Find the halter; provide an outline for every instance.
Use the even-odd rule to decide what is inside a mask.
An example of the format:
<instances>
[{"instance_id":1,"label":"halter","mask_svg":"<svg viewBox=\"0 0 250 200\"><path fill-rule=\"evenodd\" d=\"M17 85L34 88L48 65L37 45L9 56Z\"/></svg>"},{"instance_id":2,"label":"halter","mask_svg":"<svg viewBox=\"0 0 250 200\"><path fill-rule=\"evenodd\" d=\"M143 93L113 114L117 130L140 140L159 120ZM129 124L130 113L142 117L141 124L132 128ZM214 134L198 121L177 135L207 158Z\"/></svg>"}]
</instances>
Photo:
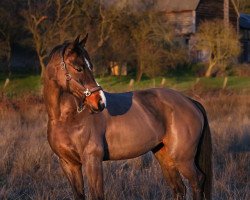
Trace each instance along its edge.
<instances>
[{"instance_id":1,"label":"halter","mask_svg":"<svg viewBox=\"0 0 250 200\"><path fill-rule=\"evenodd\" d=\"M61 55L61 61L60 63L61 69L65 71L65 78L68 84L71 80L72 83L73 81L75 85L76 85L82 90L84 95L82 97L82 101L80 105L78 105L74 95L74 100L76 104L78 113L82 112L85 108L85 107L82 103L86 98L90 96L95 92L102 90L102 88L101 86L97 86L92 88L87 88L82 84L75 80L69 72L67 68L67 66L64 60L64 54L67 46L65 45L63 48Z\"/></svg>"}]
</instances>

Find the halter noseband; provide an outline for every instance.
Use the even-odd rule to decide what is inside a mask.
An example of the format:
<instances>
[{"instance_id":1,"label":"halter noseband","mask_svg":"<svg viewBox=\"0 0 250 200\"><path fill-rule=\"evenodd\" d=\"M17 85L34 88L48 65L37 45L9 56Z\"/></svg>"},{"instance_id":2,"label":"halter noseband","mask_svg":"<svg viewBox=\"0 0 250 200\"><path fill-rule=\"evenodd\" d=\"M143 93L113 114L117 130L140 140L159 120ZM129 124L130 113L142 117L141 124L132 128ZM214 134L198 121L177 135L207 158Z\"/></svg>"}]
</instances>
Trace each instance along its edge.
<instances>
[{"instance_id":1,"label":"halter noseband","mask_svg":"<svg viewBox=\"0 0 250 200\"><path fill-rule=\"evenodd\" d=\"M75 80L69 72L67 68L67 66L64 60L64 54L67 46L65 45L63 48L61 55L61 61L60 63L61 69L65 71L65 78L68 84L70 80L71 81L75 83L83 92L82 101L80 105L77 105L76 99L74 98L77 108L77 112L79 113L83 111L85 108L85 107L82 103L86 98L90 96L95 92L102 90L102 87L100 86L98 86L91 88L90 89L85 87L84 84L82 84Z\"/></svg>"}]
</instances>

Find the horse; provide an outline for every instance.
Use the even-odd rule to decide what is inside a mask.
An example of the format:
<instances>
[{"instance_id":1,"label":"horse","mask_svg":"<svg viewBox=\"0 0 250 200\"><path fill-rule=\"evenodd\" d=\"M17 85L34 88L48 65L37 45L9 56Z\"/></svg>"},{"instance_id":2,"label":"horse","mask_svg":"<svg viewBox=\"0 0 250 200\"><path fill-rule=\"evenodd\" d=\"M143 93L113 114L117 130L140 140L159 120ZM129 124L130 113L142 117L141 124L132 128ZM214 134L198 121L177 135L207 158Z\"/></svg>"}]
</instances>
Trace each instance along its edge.
<instances>
[{"instance_id":1,"label":"horse","mask_svg":"<svg viewBox=\"0 0 250 200\"><path fill-rule=\"evenodd\" d=\"M108 93L96 82L93 73L93 66L85 46L88 36L86 35L81 41L79 35L75 40L65 42L52 50L44 75L44 100L48 115L48 122L47 137L51 148L59 158L60 165L71 185L75 200L85 199L84 188L83 169L86 175L89 189L92 199L104 200L102 165L103 161L135 158L151 151L160 164L164 177L172 189L174 199L185 199L186 193L186 188L183 182L182 176L187 179L192 189L193 200L211 199L212 187L212 147L210 129L205 109L199 102L187 97L176 91L170 89L160 88L147 89L122 93Z\"/></svg>"}]
</instances>

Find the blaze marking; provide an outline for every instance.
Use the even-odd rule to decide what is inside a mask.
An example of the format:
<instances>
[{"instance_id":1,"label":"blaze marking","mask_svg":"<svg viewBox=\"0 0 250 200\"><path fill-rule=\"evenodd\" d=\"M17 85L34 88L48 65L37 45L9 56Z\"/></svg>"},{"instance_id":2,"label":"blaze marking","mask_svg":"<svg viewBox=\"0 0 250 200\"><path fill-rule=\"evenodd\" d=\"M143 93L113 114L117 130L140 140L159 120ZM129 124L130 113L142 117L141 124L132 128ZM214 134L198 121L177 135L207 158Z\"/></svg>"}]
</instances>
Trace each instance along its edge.
<instances>
[{"instance_id":1,"label":"blaze marking","mask_svg":"<svg viewBox=\"0 0 250 200\"><path fill-rule=\"evenodd\" d=\"M99 94L101 97L103 104L104 102L105 108L107 104L106 100L106 97L103 91L101 90L100 89ZM99 86L100 86L98 82L96 80L96 84Z\"/></svg>"},{"instance_id":2,"label":"blaze marking","mask_svg":"<svg viewBox=\"0 0 250 200\"><path fill-rule=\"evenodd\" d=\"M85 62L90 71L92 71L90 65L89 61L84 57Z\"/></svg>"},{"instance_id":3,"label":"blaze marking","mask_svg":"<svg viewBox=\"0 0 250 200\"><path fill-rule=\"evenodd\" d=\"M105 108L106 106L106 98L104 93L101 89L99 92L99 93L101 97L103 104L104 102Z\"/></svg>"}]
</instances>

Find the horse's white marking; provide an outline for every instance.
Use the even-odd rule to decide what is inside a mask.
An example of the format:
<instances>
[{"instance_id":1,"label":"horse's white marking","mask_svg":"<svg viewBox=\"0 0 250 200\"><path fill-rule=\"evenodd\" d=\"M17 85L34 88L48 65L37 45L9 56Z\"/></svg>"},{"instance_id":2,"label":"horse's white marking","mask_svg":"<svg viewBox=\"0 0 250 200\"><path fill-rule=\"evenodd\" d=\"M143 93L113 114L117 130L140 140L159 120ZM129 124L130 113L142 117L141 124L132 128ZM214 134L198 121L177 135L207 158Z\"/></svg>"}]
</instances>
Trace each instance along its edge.
<instances>
[{"instance_id":1,"label":"horse's white marking","mask_svg":"<svg viewBox=\"0 0 250 200\"><path fill-rule=\"evenodd\" d=\"M101 97L103 104L104 102L105 108L106 106L106 98L104 93L101 89L99 92L99 93Z\"/></svg>"},{"instance_id":2,"label":"horse's white marking","mask_svg":"<svg viewBox=\"0 0 250 200\"><path fill-rule=\"evenodd\" d=\"M103 102L106 108L106 98L104 93L101 89L99 92L99 93L101 97L102 101L102 104ZM96 84L99 86L100 86L98 82L96 80Z\"/></svg>"},{"instance_id":3,"label":"horse's white marking","mask_svg":"<svg viewBox=\"0 0 250 200\"><path fill-rule=\"evenodd\" d=\"M91 68L89 61L84 57L85 62L90 71L92 71Z\"/></svg>"}]
</instances>

